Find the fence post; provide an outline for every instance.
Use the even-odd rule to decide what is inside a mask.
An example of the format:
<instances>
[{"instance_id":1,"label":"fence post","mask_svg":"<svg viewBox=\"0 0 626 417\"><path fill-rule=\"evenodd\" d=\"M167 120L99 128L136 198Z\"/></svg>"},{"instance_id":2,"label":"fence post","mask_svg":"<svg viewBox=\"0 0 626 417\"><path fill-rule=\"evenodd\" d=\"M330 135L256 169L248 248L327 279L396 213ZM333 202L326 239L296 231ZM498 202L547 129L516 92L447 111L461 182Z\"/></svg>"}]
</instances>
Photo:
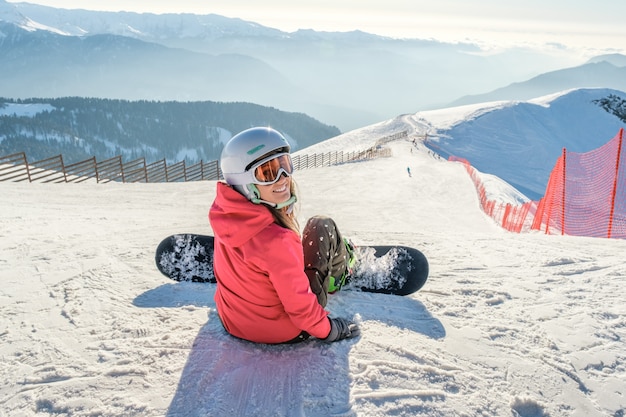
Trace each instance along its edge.
<instances>
[{"instance_id":1,"label":"fence post","mask_svg":"<svg viewBox=\"0 0 626 417\"><path fill-rule=\"evenodd\" d=\"M567 165L566 154L566 148L563 148L563 167L562 180L563 184L562 197L562 209L561 220L562 224L561 231L561 235L564 235L566 218L565 219L566 192L566 169Z\"/></svg>"},{"instance_id":2,"label":"fence post","mask_svg":"<svg viewBox=\"0 0 626 417\"><path fill-rule=\"evenodd\" d=\"M124 170L124 166L121 155L120 156L119 162L120 164L120 174L122 179L122 183L126 183L125 173Z\"/></svg>"},{"instance_id":3,"label":"fence post","mask_svg":"<svg viewBox=\"0 0 626 417\"><path fill-rule=\"evenodd\" d=\"M607 238L611 238L614 215L615 201L618 182L619 170L621 159L621 155L623 136L623 128L620 128L619 135L617 153L615 169L615 174L612 193L611 202L609 221L608 225Z\"/></svg>"},{"instance_id":4,"label":"fence post","mask_svg":"<svg viewBox=\"0 0 626 417\"><path fill-rule=\"evenodd\" d=\"M29 182L30 183L32 183L32 178L30 170L30 167L28 163L27 158L24 152L22 152L24 162L24 166L25 166Z\"/></svg>"},{"instance_id":5,"label":"fence post","mask_svg":"<svg viewBox=\"0 0 626 417\"><path fill-rule=\"evenodd\" d=\"M66 184L68 181L67 174L64 161L63 162L63 157L61 153L59 156L59 157L62 170L64 181Z\"/></svg>"}]
</instances>

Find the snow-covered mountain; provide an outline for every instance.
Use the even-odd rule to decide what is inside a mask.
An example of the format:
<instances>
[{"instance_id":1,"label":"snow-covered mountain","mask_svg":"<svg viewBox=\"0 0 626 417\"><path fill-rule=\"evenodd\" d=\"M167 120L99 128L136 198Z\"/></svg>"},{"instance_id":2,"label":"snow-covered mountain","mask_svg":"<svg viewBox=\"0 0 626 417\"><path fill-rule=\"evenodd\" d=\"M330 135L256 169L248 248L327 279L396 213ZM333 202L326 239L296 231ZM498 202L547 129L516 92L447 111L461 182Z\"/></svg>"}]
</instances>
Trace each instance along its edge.
<instances>
[{"instance_id":1,"label":"snow-covered mountain","mask_svg":"<svg viewBox=\"0 0 626 417\"><path fill-rule=\"evenodd\" d=\"M475 44L452 44L429 40L390 39L361 32L329 33L306 30L288 33L249 22L215 15L118 13L59 9L23 3L10 3L0 0L4 25L0 27L0 77L5 81L0 96L25 98L36 97L82 96L125 99L176 100L247 101L292 112L303 112L325 123L337 126L344 131L364 126L408 112L441 107L462 96L481 93L548 71L577 65L579 59L565 54L527 49L515 49L488 54ZM41 30L32 32L35 22Z\"/></svg>"},{"instance_id":2,"label":"snow-covered mountain","mask_svg":"<svg viewBox=\"0 0 626 417\"><path fill-rule=\"evenodd\" d=\"M212 161L219 159L224 143L236 133L253 125L272 126L282 132L295 150L340 134L336 127L327 126L302 113L290 113L249 103L183 102L131 101L75 97L54 99L37 98L19 101L0 100L0 156L25 152L30 163L61 154L66 164L79 162L93 157L100 161L119 156L126 162L142 157L149 163L164 159L171 163L177 163L184 160L189 164Z\"/></svg>"},{"instance_id":3,"label":"snow-covered mountain","mask_svg":"<svg viewBox=\"0 0 626 417\"><path fill-rule=\"evenodd\" d=\"M340 150L347 142L355 146L359 143L362 131L369 133L378 132L381 138L391 125L396 125L395 130L407 129L410 138L422 139L427 138L426 145L445 158L452 155L466 159L479 171L497 176L512 185L531 199L539 199L544 193L550 173L563 148L573 152L587 152L603 145L615 136L626 124L616 116L606 111L593 102L613 94L626 100L626 92L606 89L576 89L524 101L503 101L483 103L408 114L351 132L299 151L303 153L322 152L327 149Z\"/></svg>"},{"instance_id":4,"label":"snow-covered mountain","mask_svg":"<svg viewBox=\"0 0 626 417\"><path fill-rule=\"evenodd\" d=\"M607 89L577 89L524 101L499 101L405 114L385 121L348 132L316 145L306 146L314 142L310 137L302 138L303 129L307 128L309 133L331 132L337 129L321 126L302 114L285 115L281 122L285 124L285 134L291 133L292 146L301 154L325 153L329 150L340 151L348 144L363 151L376 143L361 142L361 131L377 139L384 137L392 125L397 132L406 131L409 137L421 142L426 138L426 145L445 158L452 155L466 159L481 172L497 176L515 187L529 198L537 201L543 194L551 171L563 148L573 152L585 152L600 147L610 140L625 124L620 118L603 108L597 101L613 96L626 100L626 92ZM62 126L68 115L55 120L47 116L40 119L35 117L44 111L56 111L45 101L23 104L12 104L0 109L0 115L12 116L5 124L13 131L29 132L28 148L31 161L63 153L68 160L72 160L70 152L90 143L86 152L75 157L88 158L100 142L109 144L108 153L96 155L99 160L121 154L127 160L139 157L161 159L167 154L172 163L181 159L181 148L194 153L198 159L217 159L221 150L220 142L211 142L207 136L209 131L224 132L222 140L237 132L233 129L258 116L278 124L277 116L261 113L247 116L243 122L234 123L239 119L220 122L219 111L211 121L198 110L200 103L175 105L162 103L125 103L123 108L132 113L135 108L138 116L129 115L123 123L109 121L109 115L119 111L120 104L112 103L114 111L108 110L100 104L96 113L79 99L73 101L81 108L73 110L68 107L58 114L77 112L74 116L80 126L68 133L64 129L40 131L44 122ZM207 143L188 142L196 139L194 134L185 139L177 134L178 122L187 123L188 129L197 124L204 127L196 130L204 132L200 140ZM9 153L22 151L15 135L0 134L0 140ZM115 139L121 125L124 139L129 132L135 148L130 152L124 143ZM72 138L85 138L95 135L97 142L82 140L70 147L67 143ZM154 116L155 122L147 124L142 121L146 111ZM34 150L38 141L47 153L38 155ZM91 124L81 129L80 120L85 119L84 110ZM174 112L186 108L195 110L178 116ZM204 148L211 149L210 153L199 154ZM168 114L155 115L163 111ZM208 108L209 102L202 109Z\"/></svg>"},{"instance_id":5,"label":"snow-covered mountain","mask_svg":"<svg viewBox=\"0 0 626 417\"><path fill-rule=\"evenodd\" d=\"M594 102L613 94L626 100L626 92L604 89L575 89L524 101L513 101L495 102L464 106L464 118L455 122L450 119L448 126L439 123L430 145L445 157L453 155L465 158L480 171L491 173L505 180L533 199L543 196L551 170L564 147L571 152L584 153L602 146L615 136L626 124L616 116L606 111ZM417 119L436 120L446 119L449 114L454 114L457 108L421 112L416 115Z\"/></svg>"},{"instance_id":6,"label":"snow-covered mountain","mask_svg":"<svg viewBox=\"0 0 626 417\"><path fill-rule=\"evenodd\" d=\"M242 36L278 37L286 36L283 32L248 21L235 18L229 18L214 14L203 15L189 14L161 14L122 12L111 12L56 8L27 3L8 3L2 0L0 10L10 11L14 15L27 16L31 19L68 36L77 36L103 34L111 34L136 38L150 42L156 39L174 39L197 38L209 40L231 35ZM14 23L21 22L19 16Z\"/></svg>"},{"instance_id":7,"label":"snow-covered mountain","mask_svg":"<svg viewBox=\"0 0 626 417\"><path fill-rule=\"evenodd\" d=\"M463 97L450 104L454 106L500 100L528 100L536 97L574 88L610 88L626 92L626 55L612 54L595 57L585 64L575 67L551 71L534 77L526 81L514 83L487 93Z\"/></svg>"},{"instance_id":8,"label":"snow-covered mountain","mask_svg":"<svg viewBox=\"0 0 626 417\"><path fill-rule=\"evenodd\" d=\"M0 21L2 21L16 25L25 30L32 31L37 30L56 31L56 29L51 27L47 27L28 18L18 11L17 7L12 4L8 3L3 0L0 0Z\"/></svg>"},{"instance_id":9,"label":"snow-covered mountain","mask_svg":"<svg viewBox=\"0 0 626 417\"><path fill-rule=\"evenodd\" d=\"M423 99L440 101L454 93L457 98L463 89L486 86L472 77L493 78L491 73L502 73L505 61L518 63L521 55L532 61L535 56L526 51L508 51L501 56L479 56L476 45L451 45L432 41L394 40L358 32L341 34L306 31L286 33L250 22L213 15L160 15L56 9L24 3L10 4L0 0L0 32L5 35L0 45L0 76L5 82L0 95L19 96L76 96L189 100L246 101L265 104L274 103L279 109L300 109L324 122L337 121L340 128L370 126L373 120L388 120L400 114L415 114L418 123L429 125L429 118L448 113L446 109L416 111L425 106ZM533 199L542 195L552 165L563 147L575 152L584 152L608 141L623 123L591 102L612 93L608 88L598 88L563 94L559 87L590 83L594 85L624 84L624 55L615 54L599 57L581 66L547 73L535 78L537 87L524 83L522 91L505 90L500 96L502 103L482 102L466 108L472 118L442 127L432 124L427 130L429 145L445 156L452 154L468 159L477 169L502 177ZM549 103L534 103L532 91L559 92ZM509 115L505 125L492 126L494 113ZM576 108L568 113L554 112L557 106ZM376 111L384 106L387 117Z\"/></svg>"}]
</instances>

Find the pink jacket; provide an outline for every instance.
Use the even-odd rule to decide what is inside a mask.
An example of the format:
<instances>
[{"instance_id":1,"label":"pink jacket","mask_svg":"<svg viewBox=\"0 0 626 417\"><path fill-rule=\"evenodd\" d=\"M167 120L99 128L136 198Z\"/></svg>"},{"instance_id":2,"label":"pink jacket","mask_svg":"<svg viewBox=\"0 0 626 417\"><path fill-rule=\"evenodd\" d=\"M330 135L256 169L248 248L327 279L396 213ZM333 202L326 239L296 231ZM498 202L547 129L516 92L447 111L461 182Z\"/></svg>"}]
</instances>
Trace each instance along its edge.
<instances>
[{"instance_id":1,"label":"pink jacket","mask_svg":"<svg viewBox=\"0 0 626 417\"><path fill-rule=\"evenodd\" d=\"M326 312L317 301L315 294L311 291L308 279L304 271L304 260L301 239L297 234L276 224L271 213L267 207L249 202L246 198L224 183L218 183L216 198L209 212L209 219L215 235L214 270L218 282L215 297L218 313L227 331L237 337L259 343L280 343L293 339L303 330L318 338L326 338L330 331L330 324Z\"/></svg>"}]
</instances>

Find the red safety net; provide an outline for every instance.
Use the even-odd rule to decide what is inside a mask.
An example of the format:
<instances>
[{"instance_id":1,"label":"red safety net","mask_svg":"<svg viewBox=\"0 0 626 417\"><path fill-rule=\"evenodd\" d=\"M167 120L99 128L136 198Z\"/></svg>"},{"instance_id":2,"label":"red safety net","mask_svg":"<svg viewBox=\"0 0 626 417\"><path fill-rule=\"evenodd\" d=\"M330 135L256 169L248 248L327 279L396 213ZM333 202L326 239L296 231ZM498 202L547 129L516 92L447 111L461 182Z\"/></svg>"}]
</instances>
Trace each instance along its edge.
<instances>
[{"instance_id":1,"label":"red safety net","mask_svg":"<svg viewBox=\"0 0 626 417\"><path fill-rule=\"evenodd\" d=\"M529 213L534 213L536 206L536 202L530 202L520 205L513 205L488 198L486 189L477 170L476 171L466 159L450 156L448 160L452 161L461 162L470 176L475 186L479 196L479 203L484 212L491 217L500 225L507 230L519 233L519 232L531 230L532 222L529 218Z\"/></svg>"},{"instance_id":2,"label":"red safety net","mask_svg":"<svg viewBox=\"0 0 626 417\"><path fill-rule=\"evenodd\" d=\"M615 137L603 146L585 153L568 152L564 149L551 174L545 194L540 203L533 224L534 230L543 230L547 233L558 233L577 236L616 238L626 238L626 163L625 159L626 155L623 151L623 128Z\"/></svg>"},{"instance_id":3,"label":"red safety net","mask_svg":"<svg viewBox=\"0 0 626 417\"><path fill-rule=\"evenodd\" d=\"M580 236L616 238L626 238L626 153L624 153L623 128L613 139L601 147L585 153L568 152L564 149L551 173L544 197L538 202L533 201L516 206L488 199L485 188L476 170L464 159L451 156L449 160L463 163L477 189L482 209L505 229L514 232L533 230L543 230L547 233Z\"/></svg>"}]
</instances>

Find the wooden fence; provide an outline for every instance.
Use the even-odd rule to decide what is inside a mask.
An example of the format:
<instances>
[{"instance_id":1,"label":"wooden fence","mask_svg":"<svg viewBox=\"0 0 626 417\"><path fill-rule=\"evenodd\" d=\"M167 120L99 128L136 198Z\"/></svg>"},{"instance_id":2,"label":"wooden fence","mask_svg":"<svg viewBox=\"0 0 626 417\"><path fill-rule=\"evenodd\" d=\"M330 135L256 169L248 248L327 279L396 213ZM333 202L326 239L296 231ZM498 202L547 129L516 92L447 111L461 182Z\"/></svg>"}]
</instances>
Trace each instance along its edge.
<instances>
[{"instance_id":1,"label":"wooden fence","mask_svg":"<svg viewBox=\"0 0 626 417\"><path fill-rule=\"evenodd\" d=\"M113 181L129 183L136 182L152 183L165 182L178 182L222 179L218 161L200 162L188 166L185 161L169 164L164 159L148 164L143 157L126 163L120 155L103 161L97 161L95 157L79 162L66 165L61 155L34 162L28 162L25 152L4 156L0 156L0 181L57 183L66 182L78 183L90 180L104 183ZM348 152L343 151L293 156L294 169L298 170L347 163L391 155L390 149L381 146L391 141L407 137L407 132L403 131L377 140L375 146L364 151Z\"/></svg>"},{"instance_id":2,"label":"wooden fence","mask_svg":"<svg viewBox=\"0 0 626 417\"><path fill-rule=\"evenodd\" d=\"M34 162L28 162L24 152L0 157L0 181L59 183L60 182L71 182L78 183L90 180L104 183L113 181L120 182L172 182L206 180L219 178L219 172L218 161L205 162L201 161L193 165L187 165L184 161L169 165L164 159L149 164L142 158L127 162L123 162L120 155L103 161L97 161L95 157L79 162L71 164L65 164L61 155Z\"/></svg>"}]
</instances>

